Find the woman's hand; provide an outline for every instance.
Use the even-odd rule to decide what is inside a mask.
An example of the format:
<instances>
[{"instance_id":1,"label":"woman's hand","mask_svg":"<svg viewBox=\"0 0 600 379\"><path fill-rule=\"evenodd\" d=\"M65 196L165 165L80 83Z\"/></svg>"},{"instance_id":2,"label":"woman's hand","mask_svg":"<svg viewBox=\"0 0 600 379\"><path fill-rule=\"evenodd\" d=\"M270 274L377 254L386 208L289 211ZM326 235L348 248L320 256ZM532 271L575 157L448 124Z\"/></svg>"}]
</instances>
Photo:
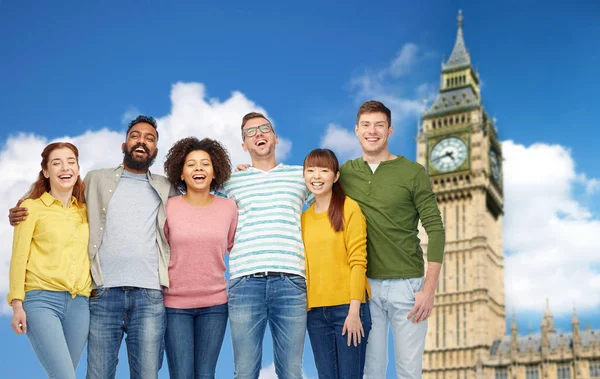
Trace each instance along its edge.
<instances>
[{"instance_id":1,"label":"woman's hand","mask_svg":"<svg viewBox=\"0 0 600 379\"><path fill-rule=\"evenodd\" d=\"M21 300L13 300L12 303L13 312L13 316L11 322L11 326L16 334L25 334L27 330L26 314L23 308Z\"/></svg>"},{"instance_id":2,"label":"woman's hand","mask_svg":"<svg viewBox=\"0 0 600 379\"><path fill-rule=\"evenodd\" d=\"M356 346L361 343L361 339L365 336L363 327L360 318L360 301L352 298L349 310L348 315L345 320L342 332L342 336L347 334L347 345L350 346L352 342Z\"/></svg>"}]
</instances>

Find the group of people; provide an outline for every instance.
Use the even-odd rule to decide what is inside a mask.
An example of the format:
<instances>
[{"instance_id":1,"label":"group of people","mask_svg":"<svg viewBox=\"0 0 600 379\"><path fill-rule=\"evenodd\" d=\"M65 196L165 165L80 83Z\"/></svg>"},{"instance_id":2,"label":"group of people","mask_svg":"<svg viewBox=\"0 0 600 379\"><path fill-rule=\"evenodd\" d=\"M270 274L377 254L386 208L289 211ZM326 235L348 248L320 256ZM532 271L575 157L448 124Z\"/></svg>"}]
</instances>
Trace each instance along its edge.
<instances>
[{"instance_id":1,"label":"group of people","mask_svg":"<svg viewBox=\"0 0 600 379\"><path fill-rule=\"evenodd\" d=\"M8 300L13 310L11 325L16 334L26 334L40 362L50 378L75 378L75 371L87 340L87 379L115 378L120 345L125 334L131 378L156 378L166 350L170 378L213 378L228 320L232 339L235 378L258 378L262 364L262 344L267 324L272 332L275 372L280 379L302 379L302 358L307 330L320 378L386 378L389 325L393 331L396 373L400 378L420 378L425 339L444 251L444 229L429 177L421 165L389 152L388 139L392 135L391 112L383 103L371 100L360 106L355 129L363 156L340 165L332 150L316 149L307 154L302 167L277 163L275 150L278 140L273 124L261 113L252 112L243 117L241 125L242 148L250 154L251 163L234 172L227 150L216 140L190 137L179 140L170 148L164 163L165 177L148 171L156 158L159 133L154 119L141 115L129 124L122 148L124 159L118 167L91 171L80 180L77 147L67 142L52 143L43 150L40 175L23 201L9 211L9 221L15 225ZM417 228L419 219L428 235L427 276ZM229 252L229 283L225 280L225 254Z\"/></svg>"}]
</instances>

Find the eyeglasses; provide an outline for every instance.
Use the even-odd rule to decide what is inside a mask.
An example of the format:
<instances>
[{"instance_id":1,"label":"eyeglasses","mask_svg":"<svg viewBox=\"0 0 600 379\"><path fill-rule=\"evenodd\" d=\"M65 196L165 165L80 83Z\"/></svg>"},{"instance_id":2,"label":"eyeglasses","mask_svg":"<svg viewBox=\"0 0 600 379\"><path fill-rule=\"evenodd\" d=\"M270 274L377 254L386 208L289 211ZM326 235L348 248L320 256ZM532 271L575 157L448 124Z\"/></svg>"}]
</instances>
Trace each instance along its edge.
<instances>
[{"instance_id":1,"label":"eyeglasses","mask_svg":"<svg viewBox=\"0 0 600 379\"><path fill-rule=\"evenodd\" d=\"M251 127L242 130L242 136L244 140L247 137L252 137L256 135L258 130L259 130L263 133L267 133L272 131L273 130L272 125L268 123L266 124L259 125L255 127Z\"/></svg>"}]
</instances>

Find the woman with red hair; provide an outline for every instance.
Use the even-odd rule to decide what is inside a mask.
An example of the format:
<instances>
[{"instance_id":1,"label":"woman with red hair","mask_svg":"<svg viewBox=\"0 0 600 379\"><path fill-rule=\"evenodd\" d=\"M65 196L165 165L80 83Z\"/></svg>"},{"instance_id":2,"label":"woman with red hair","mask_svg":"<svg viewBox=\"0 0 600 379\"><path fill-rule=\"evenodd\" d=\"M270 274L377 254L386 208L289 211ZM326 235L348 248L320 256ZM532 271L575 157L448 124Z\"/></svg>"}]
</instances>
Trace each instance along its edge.
<instances>
[{"instance_id":1,"label":"woman with red hair","mask_svg":"<svg viewBox=\"0 0 600 379\"><path fill-rule=\"evenodd\" d=\"M10 272L10 291L7 298L13 310L11 325L16 334L26 334L35 353L50 378L74 379L77 365L86 342L89 328L89 309L88 300L92 285L88 252L89 230L84 193L85 185L79 175L78 150L72 143L58 142L47 145L42 153L41 169L37 181L33 184L22 205L28 209L30 215L15 227Z\"/></svg>"}]
</instances>

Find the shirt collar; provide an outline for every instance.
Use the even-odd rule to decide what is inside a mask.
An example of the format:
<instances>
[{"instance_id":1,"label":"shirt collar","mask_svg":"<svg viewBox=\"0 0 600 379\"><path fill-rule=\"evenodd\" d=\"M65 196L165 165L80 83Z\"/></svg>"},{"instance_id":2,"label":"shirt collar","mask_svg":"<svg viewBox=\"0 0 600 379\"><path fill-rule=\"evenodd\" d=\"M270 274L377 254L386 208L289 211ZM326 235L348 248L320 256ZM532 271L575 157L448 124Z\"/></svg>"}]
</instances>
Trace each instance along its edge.
<instances>
[{"instance_id":1,"label":"shirt collar","mask_svg":"<svg viewBox=\"0 0 600 379\"><path fill-rule=\"evenodd\" d=\"M50 207L54 202L58 202L62 207L62 205L59 200L53 197L50 193L46 192L44 192L40 197L41 201L48 207ZM79 206L78 205L77 199L73 196L71 196L70 206L71 205Z\"/></svg>"},{"instance_id":2,"label":"shirt collar","mask_svg":"<svg viewBox=\"0 0 600 379\"><path fill-rule=\"evenodd\" d=\"M122 174L124 170L124 166L122 163L116 167L115 170L116 171L120 174ZM147 177L148 177L150 181L151 179L152 181L153 177L150 169L148 169L147 172Z\"/></svg>"}]
</instances>

